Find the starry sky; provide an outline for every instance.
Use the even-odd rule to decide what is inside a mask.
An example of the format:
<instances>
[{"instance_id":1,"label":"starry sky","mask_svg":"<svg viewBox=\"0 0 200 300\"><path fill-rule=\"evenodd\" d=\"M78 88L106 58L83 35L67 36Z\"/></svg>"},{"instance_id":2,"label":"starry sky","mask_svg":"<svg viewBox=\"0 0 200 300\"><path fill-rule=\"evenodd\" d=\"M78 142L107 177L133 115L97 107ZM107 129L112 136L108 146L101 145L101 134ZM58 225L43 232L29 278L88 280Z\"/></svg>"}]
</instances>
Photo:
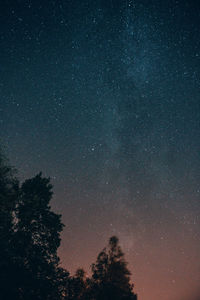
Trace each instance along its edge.
<instances>
[{"instance_id":1,"label":"starry sky","mask_svg":"<svg viewBox=\"0 0 200 300\"><path fill-rule=\"evenodd\" d=\"M200 279L200 112L200 4L193 0L82 0L33 1L29 0L5 0L0 3L0 132L1 142L12 165L16 166L22 180L42 171L44 175L51 177L54 190L53 209L62 214L65 227L59 252L63 266L73 273L80 265L87 270L111 235L117 235L127 259L139 300L187 300L197 293Z\"/></svg>"}]
</instances>

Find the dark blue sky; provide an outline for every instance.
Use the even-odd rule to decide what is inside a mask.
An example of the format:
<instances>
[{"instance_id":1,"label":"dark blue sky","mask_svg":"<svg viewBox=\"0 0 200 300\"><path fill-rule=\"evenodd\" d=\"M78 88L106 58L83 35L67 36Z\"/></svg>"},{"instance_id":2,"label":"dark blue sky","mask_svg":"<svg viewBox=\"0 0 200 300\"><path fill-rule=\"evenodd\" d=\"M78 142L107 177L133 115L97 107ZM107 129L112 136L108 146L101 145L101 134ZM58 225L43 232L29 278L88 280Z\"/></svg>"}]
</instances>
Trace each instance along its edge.
<instances>
[{"instance_id":1,"label":"dark blue sky","mask_svg":"<svg viewBox=\"0 0 200 300\"><path fill-rule=\"evenodd\" d=\"M53 205L63 216L63 221L66 225L61 251L63 264L71 271L82 265L87 269L110 235L118 234L134 275L136 289L143 300L176 299L198 287L200 266L197 262L200 248L199 205L200 181L200 42L200 6L197 1L127 1L99 1L22 1L17 0L1 3L0 72L0 117L1 141L12 164L16 166L22 179L32 176L41 170L52 178L55 194Z\"/></svg>"}]
</instances>

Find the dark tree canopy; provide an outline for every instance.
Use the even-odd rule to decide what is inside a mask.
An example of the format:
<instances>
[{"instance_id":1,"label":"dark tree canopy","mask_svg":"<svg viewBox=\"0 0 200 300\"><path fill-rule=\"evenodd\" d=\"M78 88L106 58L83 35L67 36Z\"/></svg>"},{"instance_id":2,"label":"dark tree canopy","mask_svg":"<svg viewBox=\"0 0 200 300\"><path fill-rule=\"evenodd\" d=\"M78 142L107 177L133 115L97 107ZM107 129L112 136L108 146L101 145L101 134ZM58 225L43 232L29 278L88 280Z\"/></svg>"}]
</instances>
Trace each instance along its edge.
<instances>
[{"instance_id":1,"label":"dark tree canopy","mask_svg":"<svg viewBox=\"0 0 200 300\"><path fill-rule=\"evenodd\" d=\"M57 273L61 273L61 267L59 270L59 259L57 255L57 250L60 244L60 233L64 227L61 221L61 216L51 211L50 203L52 196L52 186L49 179L42 177L41 173L32 178L27 180L20 186L18 181L13 174L12 168L7 165L5 159L0 154L0 292L4 299L59 299L61 293L57 278Z\"/></svg>"},{"instance_id":2,"label":"dark tree canopy","mask_svg":"<svg viewBox=\"0 0 200 300\"><path fill-rule=\"evenodd\" d=\"M20 185L18 180L14 175L14 170L8 164L0 152L0 297L4 300L112 300L135 300L136 296L133 292L133 286L130 282L130 274L123 253L120 248L118 238L114 236L110 238L108 246L98 255L96 263L92 265L92 277L87 277L83 269L78 269L73 277L68 272L60 266L57 251L61 241L60 234L64 226L61 221L61 215L54 213L51 209L50 203L53 195L50 179L43 177L41 172L31 179L26 180Z\"/></svg>"},{"instance_id":3,"label":"dark tree canopy","mask_svg":"<svg viewBox=\"0 0 200 300\"><path fill-rule=\"evenodd\" d=\"M6 299L8 290L11 297L16 296L14 291L16 283L15 275L15 267L13 263L13 257L15 254L13 242L14 240L15 215L19 188L18 182L14 175L14 170L8 164L5 158L0 152L0 294L2 299Z\"/></svg>"},{"instance_id":4,"label":"dark tree canopy","mask_svg":"<svg viewBox=\"0 0 200 300\"><path fill-rule=\"evenodd\" d=\"M103 251L98 255L96 263L92 265L92 285L91 292L93 295L91 299L100 300L109 300L113 299L118 300L127 300L136 299L136 296L133 292L133 286L130 282L130 278L131 274L127 267L127 263L124 258L124 253L122 252L117 236L110 237L108 248L103 249Z\"/></svg>"},{"instance_id":5,"label":"dark tree canopy","mask_svg":"<svg viewBox=\"0 0 200 300\"><path fill-rule=\"evenodd\" d=\"M37 296L37 299L52 299L52 297L58 297L56 287L56 279L57 273L56 273L59 261L57 254L57 250L60 244L60 232L62 231L63 225L61 222L61 216L51 211L50 202L52 195L52 186L50 183L50 179L42 177L41 173L33 178L25 181L21 186L17 210L17 218L18 222L17 224L16 241L19 251L19 258L22 258L22 263L26 278L30 280L30 286L34 279L35 283L34 287L31 291L33 299ZM30 293L30 288L23 287L23 293L29 295ZM29 276L26 275L27 271Z\"/></svg>"}]
</instances>

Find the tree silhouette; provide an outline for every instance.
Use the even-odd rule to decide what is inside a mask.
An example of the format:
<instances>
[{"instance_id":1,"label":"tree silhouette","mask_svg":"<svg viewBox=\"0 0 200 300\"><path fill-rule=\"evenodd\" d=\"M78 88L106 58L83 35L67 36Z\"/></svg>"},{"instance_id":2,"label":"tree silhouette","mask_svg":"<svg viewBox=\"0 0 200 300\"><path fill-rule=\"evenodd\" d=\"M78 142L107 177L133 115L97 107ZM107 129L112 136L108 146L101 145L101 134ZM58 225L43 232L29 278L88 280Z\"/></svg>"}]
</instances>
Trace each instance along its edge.
<instances>
[{"instance_id":1,"label":"tree silhouette","mask_svg":"<svg viewBox=\"0 0 200 300\"><path fill-rule=\"evenodd\" d=\"M0 151L0 297L4 300L82 300L136 300L136 296L133 291L133 286L130 282L130 274L123 253L120 248L118 238L114 236L110 238L108 246L98 255L96 263L92 265L92 274L91 278L87 277L83 269L78 269L74 276L70 276L69 272L60 267L57 252L61 240L60 234L64 226L61 221L61 215L54 213L51 209L50 202L52 198L52 186L49 178L43 177L41 173L32 178L27 180L21 185L14 175L14 170L8 164Z\"/></svg>"},{"instance_id":2,"label":"tree silhouette","mask_svg":"<svg viewBox=\"0 0 200 300\"><path fill-rule=\"evenodd\" d=\"M67 283L66 290L66 299L69 300L85 300L87 288L88 286L88 278L86 278L86 275L84 270L82 269L78 269L75 274L74 276L70 277L66 283Z\"/></svg>"},{"instance_id":3,"label":"tree silhouette","mask_svg":"<svg viewBox=\"0 0 200 300\"><path fill-rule=\"evenodd\" d=\"M136 296L133 292L133 286L130 282L130 276L131 274L127 267L127 263L124 258L124 255L119 245L118 237L112 236L109 241L108 249L104 248L102 252L98 255L96 263L92 265L92 276L90 294L90 299L100 300L109 300L113 299L118 300L129 300L136 299Z\"/></svg>"},{"instance_id":4,"label":"tree silhouette","mask_svg":"<svg viewBox=\"0 0 200 300\"><path fill-rule=\"evenodd\" d=\"M0 150L0 296L4 299L14 299L16 292L15 287L16 283L15 274L16 276L15 267L13 261L13 257L15 252L13 245L14 237L15 229L14 231L15 217L15 210L17 201L19 186L18 181L14 175L14 170L8 164L5 158Z\"/></svg>"},{"instance_id":5,"label":"tree silhouette","mask_svg":"<svg viewBox=\"0 0 200 300\"><path fill-rule=\"evenodd\" d=\"M57 272L59 261L57 254L57 250L60 244L60 233L63 229L63 225L61 222L61 216L51 211L50 202L52 195L52 186L49 178L44 178L41 173L32 178L25 181L21 186L18 204L16 213L17 221L15 238L16 238L15 242L17 246L17 256L18 263L21 267L21 277L20 296L24 299L58 299L59 295L59 290L57 284Z\"/></svg>"},{"instance_id":6,"label":"tree silhouette","mask_svg":"<svg viewBox=\"0 0 200 300\"><path fill-rule=\"evenodd\" d=\"M61 216L51 211L50 203L52 196L52 187L49 178L44 178L41 173L32 178L27 180L20 186L18 180L15 178L13 170L6 161L0 151L0 295L2 299L31 299L63 299L64 291L69 273L63 269L59 267L59 258L57 255L57 250L60 244L60 233L64 227L61 221Z\"/></svg>"}]
</instances>

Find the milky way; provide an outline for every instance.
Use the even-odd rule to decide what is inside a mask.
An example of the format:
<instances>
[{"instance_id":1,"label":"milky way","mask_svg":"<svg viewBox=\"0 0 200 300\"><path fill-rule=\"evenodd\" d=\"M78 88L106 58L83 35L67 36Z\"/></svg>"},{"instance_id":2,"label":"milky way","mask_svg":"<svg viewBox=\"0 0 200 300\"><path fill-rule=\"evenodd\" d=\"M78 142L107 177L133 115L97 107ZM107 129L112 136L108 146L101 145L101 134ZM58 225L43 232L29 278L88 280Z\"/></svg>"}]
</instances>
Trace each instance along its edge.
<instances>
[{"instance_id":1,"label":"milky way","mask_svg":"<svg viewBox=\"0 0 200 300\"><path fill-rule=\"evenodd\" d=\"M12 164L16 166L22 179L32 176L41 170L44 174L51 177L54 188L53 208L62 214L65 225L60 252L62 264L72 272L81 265L89 272L89 267L112 234L116 234L119 238L132 272L136 290L141 300L180 299L197 291L200 275L199 253L200 249L199 205L200 181L200 122L200 83L200 5L193 1L147 1L143 0L127 1L49 1L45 3L34 1L16 1L1 3L0 115L1 141Z\"/></svg>"}]
</instances>

